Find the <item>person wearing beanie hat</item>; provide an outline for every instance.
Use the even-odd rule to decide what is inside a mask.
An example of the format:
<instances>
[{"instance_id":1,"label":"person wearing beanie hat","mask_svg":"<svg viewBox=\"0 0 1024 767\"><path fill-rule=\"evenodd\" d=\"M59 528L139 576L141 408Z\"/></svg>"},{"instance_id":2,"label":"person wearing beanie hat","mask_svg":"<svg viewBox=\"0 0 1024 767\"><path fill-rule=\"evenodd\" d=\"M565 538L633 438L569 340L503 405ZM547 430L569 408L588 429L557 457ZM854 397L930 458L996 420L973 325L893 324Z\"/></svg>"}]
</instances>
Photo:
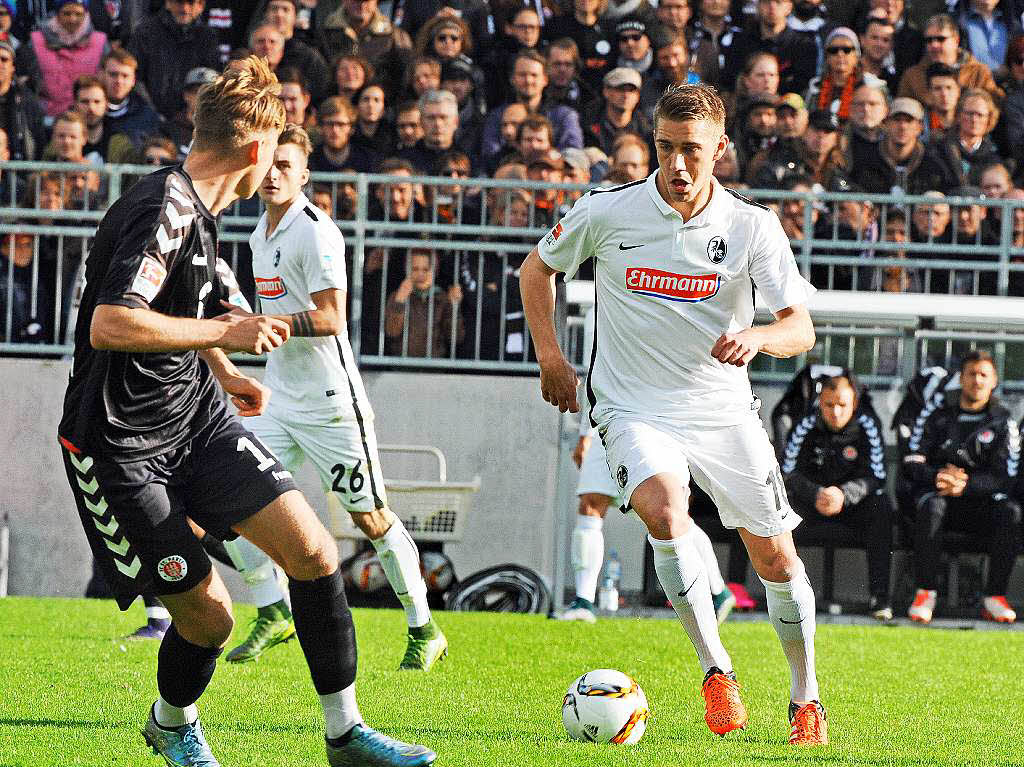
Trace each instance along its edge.
<instances>
[{"instance_id":1,"label":"person wearing beanie hat","mask_svg":"<svg viewBox=\"0 0 1024 767\"><path fill-rule=\"evenodd\" d=\"M652 27L638 18L631 17L620 21L615 28L618 56L616 62L616 67L625 67L633 69L641 73L649 72L653 62L653 51L651 41Z\"/></svg>"},{"instance_id":2,"label":"person wearing beanie hat","mask_svg":"<svg viewBox=\"0 0 1024 767\"><path fill-rule=\"evenodd\" d=\"M825 58L821 75L812 80L805 100L810 110L827 110L832 112L844 121L850 117L850 108L856 88L863 84L884 86L884 81L864 71L860 59L861 50L859 40L855 32L847 27L837 27L830 32L826 38L824 49Z\"/></svg>"},{"instance_id":3,"label":"person wearing beanie hat","mask_svg":"<svg viewBox=\"0 0 1024 767\"><path fill-rule=\"evenodd\" d=\"M28 86L19 84L16 77L16 52L10 40L1 40L0 45L0 126L7 135L7 147L10 160L37 160L45 147L46 139L43 108L39 100Z\"/></svg>"}]
</instances>

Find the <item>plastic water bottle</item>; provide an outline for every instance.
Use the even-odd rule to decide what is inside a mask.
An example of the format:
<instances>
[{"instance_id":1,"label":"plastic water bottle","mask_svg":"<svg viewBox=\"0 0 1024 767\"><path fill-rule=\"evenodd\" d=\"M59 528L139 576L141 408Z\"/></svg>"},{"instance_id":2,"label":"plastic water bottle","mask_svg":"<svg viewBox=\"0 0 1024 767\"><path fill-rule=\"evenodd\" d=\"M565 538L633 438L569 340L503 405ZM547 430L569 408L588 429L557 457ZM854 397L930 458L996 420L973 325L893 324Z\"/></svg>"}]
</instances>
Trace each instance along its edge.
<instances>
[{"instance_id":1,"label":"plastic water bottle","mask_svg":"<svg viewBox=\"0 0 1024 767\"><path fill-rule=\"evenodd\" d=\"M606 562L603 580L602 580L599 604L600 609L610 612L618 611L619 604L619 584L622 572L621 564L616 551L612 550Z\"/></svg>"}]
</instances>

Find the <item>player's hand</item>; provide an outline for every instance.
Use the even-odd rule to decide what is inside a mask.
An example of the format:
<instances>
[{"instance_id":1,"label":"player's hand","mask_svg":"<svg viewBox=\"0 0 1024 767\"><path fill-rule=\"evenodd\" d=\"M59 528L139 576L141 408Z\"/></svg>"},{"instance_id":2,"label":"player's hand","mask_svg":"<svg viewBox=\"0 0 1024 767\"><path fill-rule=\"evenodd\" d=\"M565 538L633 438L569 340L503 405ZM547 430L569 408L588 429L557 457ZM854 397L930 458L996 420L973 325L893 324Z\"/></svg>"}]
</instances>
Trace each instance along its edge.
<instances>
[{"instance_id":1,"label":"player's hand","mask_svg":"<svg viewBox=\"0 0 1024 767\"><path fill-rule=\"evenodd\" d=\"M230 400L238 409L238 415L244 417L260 415L265 409L271 396L271 390L254 378L248 377L231 378L224 386L225 391L230 395Z\"/></svg>"},{"instance_id":2,"label":"player's hand","mask_svg":"<svg viewBox=\"0 0 1024 767\"><path fill-rule=\"evenodd\" d=\"M563 356L556 361L547 363L541 363L541 387L544 400L559 408L560 412L579 413L579 406L577 400L577 389L579 382L575 369Z\"/></svg>"},{"instance_id":3,"label":"player's hand","mask_svg":"<svg viewBox=\"0 0 1024 767\"><path fill-rule=\"evenodd\" d=\"M581 435L572 453L572 458L578 469L581 468L582 461L590 445L591 437L587 435Z\"/></svg>"},{"instance_id":4,"label":"player's hand","mask_svg":"<svg viewBox=\"0 0 1024 767\"><path fill-rule=\"evenodd\" d=\"M760 344L753 339L748 331L742 331L737 333L727 333L720 336L711 349L711 356L724 364L729 364L739 367L746 365L760 352Z\"/></svg>"},{"instance_id":5,"label":"player's hand","mask_svg":"<svg viewBox=\"0 0 1024 767\"><path fill-rule=\"evenodd\" d=\"M221 306L227 310L226 314L241 316L253 316L254 313L223 299L220 302ZM225 317L227 316L223 314L214 319Z\"/></svg>"},{"instance_id":6,"label":"player's hand","mask_svg":"<svg viewBox=\"0 0 1024 767\"><path fill-rule=\"evenodd\" d=\"M280 346L290 338L290 325L285 321L263 315L250 315L230 313L222 316L222 320L228 325L218 345L226 351L244 352L256 355L267 353Z\"/></svg>"}]
</instances>

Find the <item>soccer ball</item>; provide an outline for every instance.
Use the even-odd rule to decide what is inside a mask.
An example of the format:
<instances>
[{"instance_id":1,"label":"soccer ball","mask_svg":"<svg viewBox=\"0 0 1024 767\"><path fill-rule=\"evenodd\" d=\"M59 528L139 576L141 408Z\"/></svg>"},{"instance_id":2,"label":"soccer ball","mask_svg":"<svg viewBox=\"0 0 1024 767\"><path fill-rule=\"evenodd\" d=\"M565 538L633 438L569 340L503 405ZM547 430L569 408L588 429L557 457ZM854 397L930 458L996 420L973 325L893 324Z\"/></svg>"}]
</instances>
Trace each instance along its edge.
<instances>
[{"instance_id":1,"label":"soccer ball","mask_svg":"<svg viewBox=\"0 0 1024 767\"><path fill-rule=\"evenodd\" d=\"M421 568L426 585L429 591L444 593L452 586L455 580L455 573L451 560L444 554L437 552L426 551L421 553L420 558Z\"/></svg>"},{"instance_id":2,"label":"soccer ball","mask_svg":"<svg viewBox=\"0 0 1024 767\"><path fill-rule=\"evenodd\" d=\"M366 593L372 593L389 587L389 582L375 551L367 550L352 559L348 568L348 580L360 591Z\"/></svg>"},{"instance_id":3,"label":"soccer ball","mask_svg":"<svg viewBox=\"0 0 1024 767\"><path fill-rule=\"evenodd\" d=\"M585 673L572 683L563 699L562 712L563 723L570 737L577 740L613 744L633 744L638 742L644 734L649 713L646 695L635 680L623 673L613 669L599 669Z\"/></svg>"}]
</instances>

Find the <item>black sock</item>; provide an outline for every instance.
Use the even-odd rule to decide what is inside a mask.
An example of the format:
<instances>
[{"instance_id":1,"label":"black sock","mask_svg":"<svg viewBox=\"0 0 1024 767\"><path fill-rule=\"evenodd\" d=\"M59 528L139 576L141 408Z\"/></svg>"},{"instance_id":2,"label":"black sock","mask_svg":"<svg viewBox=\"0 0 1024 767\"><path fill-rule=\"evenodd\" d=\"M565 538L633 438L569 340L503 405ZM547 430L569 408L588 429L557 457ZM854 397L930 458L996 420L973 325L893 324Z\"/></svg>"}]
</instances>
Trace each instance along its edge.
<instances>
[{"instance_id":1,"label":"black sock","mask_svg":"<svg viewBox=\"0 0 1024 767\"><path fill-rule=\"evenodd\" d=\"M311 581L289 580L293 616L299 641L308 664L315 689L320 696L338 692L354 683L356 676L357 656L354 626L345 595L342 577L338 569L333 574Z\"/></svg>"},{"instance_id":2,"label":"black sock","mask_svg":"<svg viewBox=\"0 0 1024 767\"><path fill-rule=\"evenodd\" d=\"M207 533L203 537L200 542L207 553L217 561L237 571L237 566L233 562L224 545L223 542Z\"/></svg>"},{"instance_id":3,"label":"black sock","mask_svg":"<svg viewBox=\"0 0 1024 767\"><path fill-rule=\"evenodd\" d=\"M222 648L206 648L191 643L181 637L173 622L164 636L159 649L157 676L158 688L161 698L173 707L184 708L196 702L208 685L213 675L216 665L216 661L222 652Z\"/></svg>"}]
</instances>

